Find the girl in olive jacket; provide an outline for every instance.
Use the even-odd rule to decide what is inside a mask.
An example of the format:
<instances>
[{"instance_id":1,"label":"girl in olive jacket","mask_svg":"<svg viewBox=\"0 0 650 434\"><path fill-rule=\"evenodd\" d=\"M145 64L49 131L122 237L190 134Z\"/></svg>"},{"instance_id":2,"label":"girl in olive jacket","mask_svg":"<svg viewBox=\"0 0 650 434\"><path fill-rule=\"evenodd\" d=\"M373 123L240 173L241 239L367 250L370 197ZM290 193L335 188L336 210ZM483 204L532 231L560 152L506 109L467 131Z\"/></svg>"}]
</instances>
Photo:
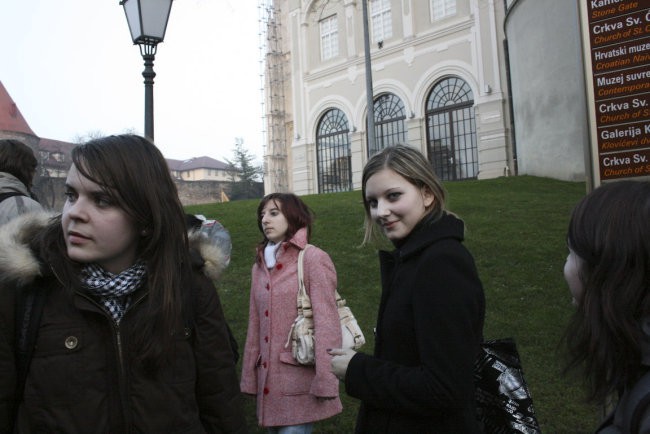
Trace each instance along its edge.
<instances>
[{"instance_id":1,"label":"girl in olive jacket","mask_svg":"<svg viewBox=\"0 0 650 434\"><path fill-rule=\"evenodd\" d=\"M66 186L66 202L61 216L25 215L3 227L0 240L0 433L57 432L151 433L158 432L213 433L246 432L245 421L241 411L232 349L219 299L211 281L225 265L225 257L197 233L192 234L193 246L203 246L200 252L191 249L185 229L185 216L164 158L153 144L139 136L125 135L96 139L74 149ZM16 390L15 325L21 333L23 309L16 309L16 299L23 300L32 295L44 302L30 365L23 388Z\"/></svg>"},{"instance_id":2,"label":"girl in olive jacket","mask_svg":"<svg viewBox=\"0 0 650 434\"><path fill-rule=\"evenodd\" d=\"M444 190L425 157L414 149L406 146L394 146L386 149L370 159L363 170L362 191L366 214L366 242L372 240L378 228L396 246L393 252L380 252L382 294L377 321L374 352L372 356L350 350L334 349L332 367L336 375L344 380L347 394L362 400L356 427L356 433L480 433L476 418L473 378L473 367L481 344L484 315L484 294L472 256L463 246L463 222L444 211Z\"/></svg>"}]
</instances>

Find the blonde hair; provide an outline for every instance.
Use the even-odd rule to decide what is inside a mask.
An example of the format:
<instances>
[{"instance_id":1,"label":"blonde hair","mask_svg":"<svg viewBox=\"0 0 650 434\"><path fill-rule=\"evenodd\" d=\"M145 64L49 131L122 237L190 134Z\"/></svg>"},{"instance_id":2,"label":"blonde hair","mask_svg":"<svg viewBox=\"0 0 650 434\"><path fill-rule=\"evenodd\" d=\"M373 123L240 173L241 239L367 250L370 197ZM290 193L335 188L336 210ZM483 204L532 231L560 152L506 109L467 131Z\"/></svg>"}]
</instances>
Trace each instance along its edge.
<instances>
[{"instance_id":1,"label":"blonde hair","mask_svg":"<svg viewBox=\"0 0 650 434\"><path fill-rule=\"evenodd\" d=\"M426 215L436 219L446 212L445 203L446 193L440 180L433 170L431 164L421 152L407 145L396 145L384 149L370 158L364 168L362 178L362 196L365 212L364 226L365 230L363 244L382 239L382 232L372 219L370 212L370 206L366 198L366 185L369 178L384 169L390 169L404 178L419 189L424 188L428 189L434 196L434 201Z\"/></svg>"}]
</instances>

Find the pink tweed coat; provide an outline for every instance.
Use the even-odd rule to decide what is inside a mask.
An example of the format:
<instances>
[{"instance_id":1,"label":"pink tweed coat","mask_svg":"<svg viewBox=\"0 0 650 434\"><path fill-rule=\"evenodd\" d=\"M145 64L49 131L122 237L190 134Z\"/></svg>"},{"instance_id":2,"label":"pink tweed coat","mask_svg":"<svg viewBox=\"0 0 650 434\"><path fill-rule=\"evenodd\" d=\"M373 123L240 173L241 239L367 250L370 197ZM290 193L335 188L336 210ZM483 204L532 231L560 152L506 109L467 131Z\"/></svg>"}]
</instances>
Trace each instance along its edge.
<instances>
[{"instance_id":1,"label":"pink tweed coat","mask_svg":"<svg viewBox=\"0 0 650 434\"><path fill-rule=\"evenodd\" d=\"M341 330L335 300L337 280L335 268L328 254L316 247L310 247L305 253L303 261L305 285L311 300L315 325L315 366L303 366L296 363L291 354L291 344L285 347L291 326L297 314L296 300L298 288L297 269L298 252L308 243L304 227L279 247L276 266L268 270L265 264L262 251L258 252L258 261L253 265L250 298L248 331L244 350L241 380L241 389L243 393L257 396L257 415L259 424L264 427L293 425L313 422L330 417L342 411L342 406L339 396L339 381L330 371L331 356L325 351L329 348L338 348L341 344Z\"/></svg>"}]
</instances>

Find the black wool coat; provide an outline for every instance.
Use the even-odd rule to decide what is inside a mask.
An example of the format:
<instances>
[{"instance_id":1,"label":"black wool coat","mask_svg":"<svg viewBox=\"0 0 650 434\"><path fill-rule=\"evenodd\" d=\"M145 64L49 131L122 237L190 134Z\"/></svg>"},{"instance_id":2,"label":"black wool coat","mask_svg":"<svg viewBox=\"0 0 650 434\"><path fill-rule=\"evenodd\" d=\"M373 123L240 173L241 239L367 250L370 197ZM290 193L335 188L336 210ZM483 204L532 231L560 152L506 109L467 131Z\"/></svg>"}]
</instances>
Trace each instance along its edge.
<instances>
[{"instance_id":1,"label":"black wool coat","mask_svg":"<svg viewBox=\"0 0 650 434\"><path fill-rule=\"evenodd\" d=\"M345 385L348 394L362 400L356 428L356 433L431 433L456 434L480 432L476 421L473 378L473 367L482 339L485 305L483 289L472 256L462 244L464 229L463 221L446 214L436 221L428 219L420 223L394 252L380 252L382 295L377 321L374 356L358 353L353 357L346 372Z\"/></svg>"}]
</instances>

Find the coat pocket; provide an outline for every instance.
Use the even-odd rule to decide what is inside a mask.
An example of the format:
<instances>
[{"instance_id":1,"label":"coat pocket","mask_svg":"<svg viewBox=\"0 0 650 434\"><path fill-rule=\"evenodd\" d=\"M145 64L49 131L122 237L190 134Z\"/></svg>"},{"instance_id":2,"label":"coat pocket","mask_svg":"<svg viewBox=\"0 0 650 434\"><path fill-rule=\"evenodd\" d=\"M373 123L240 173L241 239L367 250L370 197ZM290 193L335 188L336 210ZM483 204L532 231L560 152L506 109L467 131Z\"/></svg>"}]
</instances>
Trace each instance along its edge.
<instances>
[{"instance_id":1,"label":"coat pocket","mask_svg":"<svg viewBox=\"0 0 650 434\"><path fill-rule=\"evenodd\" d=\"M302 365L295 361L290 351L280 353L280 359L279 372L277 378L281 379L281 386L282 394L286 396L309 394L315 374L315 366L311 365Z\"/></svg>"},{"instance_id":2,"label":"coat pocket","mask_svg":"<svg viewBox=\"0 0 650 434\"><path fill-rule=\"evenodd\" d=\"M74 400L83 381L84 372L87 372L88 367L85 361L87 350L87 334L82 327L41 327L36 343L25 388L25 395L47 396L59 401Z\"/></svg>"},{"instance_id":3,"label":"coat pocket","mask_svg":"<svg viewBox=\"0 0 650 434\"><path fill-rule=\"evenodd\" d=\"M283 363L296 366L301 366L295 359L291 351L284 351L280 353L280 361Z\"/></svg>"},{"instance_id":4,"label":"coat pocket","mask_svg":"<svg viewBox=\"0 0 650 434\"><path fill-rule=\"evenodd\" d=\"M167 363L161 370L161 379L169 384L195 383L196 379L196 362L192 340L192 336L193 329L185 328L182 334L179 334L174 341L173 348L169 351Z\"/></svg>"}]
</instances>

